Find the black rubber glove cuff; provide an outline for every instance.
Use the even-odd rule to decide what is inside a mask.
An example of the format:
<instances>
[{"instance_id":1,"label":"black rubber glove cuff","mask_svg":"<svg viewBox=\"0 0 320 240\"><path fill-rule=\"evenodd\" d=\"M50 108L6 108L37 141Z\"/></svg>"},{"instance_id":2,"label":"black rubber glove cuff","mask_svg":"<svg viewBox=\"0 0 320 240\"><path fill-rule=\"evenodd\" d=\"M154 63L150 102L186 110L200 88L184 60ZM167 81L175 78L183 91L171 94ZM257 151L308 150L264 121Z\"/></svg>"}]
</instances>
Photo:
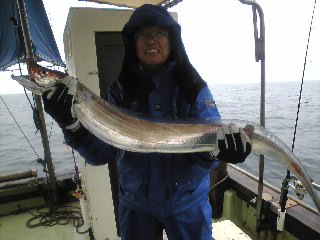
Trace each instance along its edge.
<instances>
[{"instance_id":1,"label":"black rubber glove cuff","mask_svg":"<svg viewBox=\"0 0 320 240\"><path fill-rule=\"evenodd\" d=\"M251 143L249 138L242 130L238 128L235 124L232 123L228 125L223 125L218 131L217 136L218 146L218 150L211 152L211 156L216 158L221 161L235 164L239 163L244 162L247 157L251 152Z\"/></svg>"},{"instance_id":2,"label":"black rubber glove cuff","mask_svg":"<svg viewBox=\"0 0 320 240\"><path fill-rule=\"evenodd\" d=\"M61 83L53 90L46 91L42 96L44 106L44 110L58 123L61 128L72 129L69 127L77 127L79 122L75 115L73 111L73 101L74 95L68 93L69 89L65 84Z\"/></svg>"}]
</instances>

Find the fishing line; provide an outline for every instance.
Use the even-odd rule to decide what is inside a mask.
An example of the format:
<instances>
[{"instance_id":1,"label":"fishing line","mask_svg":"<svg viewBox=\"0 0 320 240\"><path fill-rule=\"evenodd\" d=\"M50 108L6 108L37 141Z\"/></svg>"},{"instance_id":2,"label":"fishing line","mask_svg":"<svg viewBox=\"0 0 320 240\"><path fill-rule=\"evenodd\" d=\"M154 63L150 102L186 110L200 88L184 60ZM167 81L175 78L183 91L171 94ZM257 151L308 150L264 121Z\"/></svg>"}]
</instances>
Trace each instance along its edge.
<instances>
[{"instance_id":1,"label":"fishing line","mask_svg":"<svg viewBox=\"0 0 320 240\"><path fill-rule=\"evenodd\" d=\"M18 59L18 70L19 70L21 77L22 75L22 71L21 64L19 56L19 46L18 39L22 40L21 39L21 34L22 36L21 30L21 26L19 25L15 15L14 8L14 6L12 6L12 16L10 19L15 29L14 33L15 35L16 53L16 59ZM37 129L38 132L39 128L39 121L37 109L35 108L34 104L32 104L30 99L26 91L26 89L27 88L23 87L25 95L30 105L33 112L33 117L35 125Z\"/></svg>"},{"instance_id":2,"label":"fishing line","mask_svg":"<svg viewBox=\"0 0 320 240\"><path fill-rule=\"evenodd\" d=\"M3 99L1 95L0 96L0 97L2 101L7 109L11 116L14 120L20 130L29 144L33 151L36 155L39 159L40 158L39 156L32 145L28 138L23 131L19 124L15 118L7 105Z\"/></svg>"},{"instance_id":3,"label":"fishing line","mask_svg":"<svg viewBox=\"0 0 320 240\"><path fill-rule=\"evenodd\" d=\"M48 139L50 140L53 128L54 121L52 120L49 134Z\"/></svg>"},{"instance_id":4,"label":"fishing line","mask_svg":"<svg viewBox=\"0 0 320 240\"><path fill-rule=\"evenodd\" d=\"M313 8L313 11L309 29L309 32L307 41L307 45L305 54L303 70L301 82L300 89L298 104L298 107L296 117L294 132L292 146L292 152L293 152L295 144L296 134L298 122L300 109L301 103L302 93L304 80L305 72L307 61L309 46L311 34L313 22L315 11L317 0L315 0Z\"/></svg>"},{"instance_id":5,"label":"fishing line","mask_svg":"<svg viewBox=\"0 0 320 240\"><path fill-rule=\"evenodd\" d=\"M24 92L27 99L29 103L33 113L33 118L36 129L35 135L40 129L40 121L38 109L36 107L34 98L34 94L32 94L33 100L33 104L32 104L30 99L26 91L26 88L24 88ZM22 77L22 70L20 62L18 63L19 67L20 74Z\"/></svg>"},{"instance_id":6,"label":"fishing line","mask_svg":"<svg viewBox=\"0 0 320 240\"><path fill-rule=\"evenodd\" d=\"M213 191L214 189L215 188L223 182L229 178L229 174L228 173L225 177L218 182L216 183L210 188L209 193Z\"/></svg>"},{"instance_id":7,"label":"fishing line","mask_svg":"<svg viewBox=\"0 0 320 240\"><path fill-rule=\"evenodd\" d=\"M44 60L49 61L47 60L54 62L53 60L53 56L52 55L49 47L45 38L44 37L41 29L38 25L35 20L32 16L28 14L28 11L26 11L26 15L28 16L28 19L32 21L35 26L36 30L38 30L39 35L45 46L45 47L49 54L49 59L47 59L42 56L41 58ZM51 25L50 26L51 28Z\"/></svg>"},{"instance_id":8,"label":"fishing line","mask_svg":"<svg viewBox=\"0 0 320 240\"><path fill-rule=\"evenodd\" d=\"M77 166L75 157L74 150L75 149L71 148L72 156L73 156L74 168L76 175L77 180L76 178L76 180L79 188L81 188L81 184L79 175L79 171L78 166Z\"/></svg>"}]
</instances>

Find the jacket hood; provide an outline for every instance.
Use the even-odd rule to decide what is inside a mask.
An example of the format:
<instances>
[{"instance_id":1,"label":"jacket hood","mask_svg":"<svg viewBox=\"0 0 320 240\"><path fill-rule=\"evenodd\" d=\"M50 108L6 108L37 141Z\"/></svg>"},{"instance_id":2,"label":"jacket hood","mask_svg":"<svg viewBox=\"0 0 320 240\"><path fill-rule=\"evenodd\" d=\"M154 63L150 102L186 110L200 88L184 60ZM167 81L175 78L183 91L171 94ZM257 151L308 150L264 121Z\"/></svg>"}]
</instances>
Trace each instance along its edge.
<instances>
[{"instance_id":1,"label":"jacket hood","mask_svg":"<svg viewBox=\"0 0 320 240\"><path fill-rule=\"evenodd\" d=\"M162 27L168 30L170 42L175 44L171 44L172 49L171 52L170 60L172 59L176 61L178 52L180 53L178 58L182 58L181 54L186 56L184 48L181 37L181 28L179 24L174 19L171 15L164 7L150 4L145 4L135 10L131 16L129 20L125 25L122 31L123 36L123 40L126 52L126 56L130 61L137 62L138 60L136 56L135 43L134 35L141 27L152 26L157 26Z\"/></svg>"},{"instance_id":2,"label":"jacket hood","mask_svg":"<svg viewBox=\"0 0 320 240\"><path fill-rule=\"evenodd\" d=\"M171 47L170 54L168 62L175 62L175 66L173 72L173 78L182 93L188 102L192 103L196 97L198 92L205 86L205 83L191 64L186 53L181 36L181 27L164 7L150 4L145 4L135 10L128 21L123 28L122 33L125 50L125 55L123 61L122 68L119 77L119 81L123 87L125 101L130 101L144 94L143 101L147 101L147 96L153 87L149 80L151 76L146 76L140 68L139 65L139 61L136 54L134 34L142 27L149 26L157 26L166 28L169 34L170 45Z\"/></svg>"},{"instance_id":3,"label":"jacket hood","mask_svg":"<svg viewBox=\"0 0 320 240\"><path fill-rule=\"evenodd\" d=\"M147 26L169 26L176 27L180 32L180 25L177 23L166 9L160 6L148 4L145 4L134 11L129 20L125 25L123 29L124 32L129 31L133 29L142 27Z\"/></svg>"}]
</instances>

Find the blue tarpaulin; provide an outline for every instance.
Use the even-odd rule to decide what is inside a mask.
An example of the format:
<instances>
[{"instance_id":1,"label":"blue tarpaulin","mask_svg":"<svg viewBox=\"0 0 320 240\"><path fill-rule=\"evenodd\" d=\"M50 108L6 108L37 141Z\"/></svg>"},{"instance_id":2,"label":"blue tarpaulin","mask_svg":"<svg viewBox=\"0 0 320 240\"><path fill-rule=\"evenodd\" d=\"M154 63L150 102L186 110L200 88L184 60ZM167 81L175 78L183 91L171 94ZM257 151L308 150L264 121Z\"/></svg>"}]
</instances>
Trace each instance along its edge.
<instances>
[{"instance_id":1,"label":"blue tarpaulin","mask_svg":"<svg viewBox=\"0 0 320 240\"><path fill-rule=\"evenodd\" d=\"M17 0L0 0L0 70L4 70L10 66L22 61L25 57L25 50L18 8L17 4ZM37 61L45 61L53 63L55 65L63 66L64 64L62 60L53 35L42 0L24 0L25 4L29 27L30 35L32 43L33 52L36 57Z\"/></svg>"}]
</instances>

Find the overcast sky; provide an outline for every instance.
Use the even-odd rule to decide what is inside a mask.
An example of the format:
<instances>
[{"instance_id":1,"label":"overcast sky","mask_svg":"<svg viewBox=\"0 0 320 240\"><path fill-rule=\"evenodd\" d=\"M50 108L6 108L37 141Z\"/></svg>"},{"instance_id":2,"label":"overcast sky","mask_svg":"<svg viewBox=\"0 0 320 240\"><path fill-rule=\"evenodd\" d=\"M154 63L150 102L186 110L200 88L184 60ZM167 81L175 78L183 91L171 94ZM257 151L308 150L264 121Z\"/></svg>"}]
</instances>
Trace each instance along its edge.
<instances>
[{"instance_id":1,"label":"overcast sky","mask_svg":"<svg viewBox=\"0 0 320 240\"><path fill-rule=\"evenodd\" d=\"M210 85L252 82L260 82L260 63L255 63L252 12L251 7L242 4L237 0L185 0L170 10L178 12L179 21L182 27L183 40L190 60L202 76ZM258 0L264 11L266 28L266 82L283 81L301 81L310 23L313 9L314 0ZM102 5L83 2L77 2L77 0L43 0L47 11L61 56L64 57L63 48L63 33L65 24L70 6L98 6ZM305 80L320 80L320 45L315 43L320 43L320 6L316 10L306 68ZM23 92L23 88L10 79L11 72L0 72L1 87L0 94Z\"/></svg>"}]
</instances>

